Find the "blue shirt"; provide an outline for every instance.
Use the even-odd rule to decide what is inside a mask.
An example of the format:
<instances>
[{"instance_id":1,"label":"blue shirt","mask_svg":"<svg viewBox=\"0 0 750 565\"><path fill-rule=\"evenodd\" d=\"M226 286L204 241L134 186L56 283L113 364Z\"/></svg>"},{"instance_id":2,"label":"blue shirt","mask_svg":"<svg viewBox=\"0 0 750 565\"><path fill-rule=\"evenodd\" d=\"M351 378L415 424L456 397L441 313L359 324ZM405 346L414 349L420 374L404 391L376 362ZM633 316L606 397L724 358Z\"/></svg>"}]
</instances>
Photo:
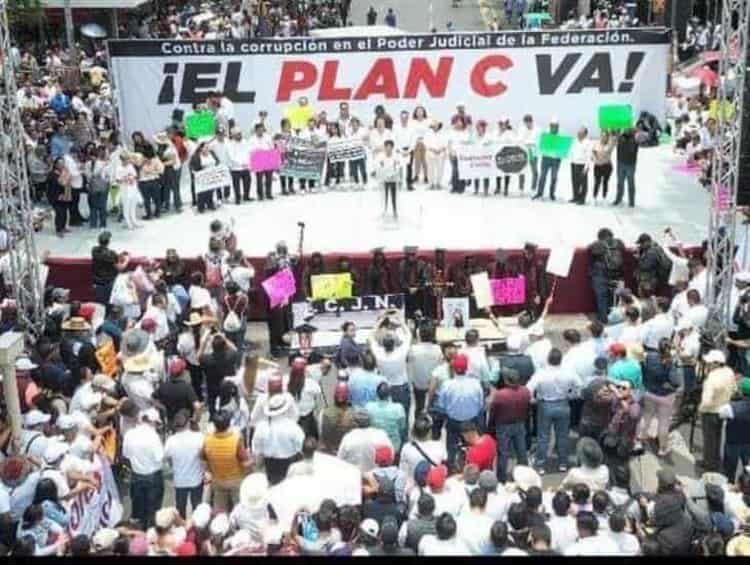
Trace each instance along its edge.
<instances>
[{"instance_id":1,"label":"blue shirt","mask_svg":"<svg viewBox=\"0 0 750 565\"><path fill-rule=\"evenodd\" d=\"M69 153L72 145L72 142L66 137L62 135L56 134L50 138L49 145L49 152L51 157L56 159L64 156Z\"/></svg>"},{"instance_id":2,"label":"blue shirt","mask_svg":"<svg viewBox=\"0 0 750 565\"><path fill-rule=\"evenodd\" d=\"M352 406L363 406L367 403L377 399L376 390L378 385L382 382L386 382L386 379L378 373L365 371L364 369L358 368L351 372L348 382L349 390L349 399Z\"/></svg>"},{"instance_id":3,"label":"blue shirt","mask_svg":"<svg viewBox=\"0 0 750 565\"><path fill-rule=\"evenodd\" d=\"M376 401L368 402L365 407L370 417L371 426L383 430L388 436L396 453L400 451L402 439L406 438L406 417L404 408L401 404L388 400L378 400Z\"/></svg>"},{"instance_id":4,"label":"blue shirt","mask_svg":"<svg viewBox=\"0 0 750 565\"><path fill-rule=\"evenodd\" d=\"M463 375L458 375L454 378L444 382L440 390L439 402L444 412L448 418L461 422L473 419L479 415L483 408L484 404L484 396L480 380Z\"/></svg>"}]
</instances>

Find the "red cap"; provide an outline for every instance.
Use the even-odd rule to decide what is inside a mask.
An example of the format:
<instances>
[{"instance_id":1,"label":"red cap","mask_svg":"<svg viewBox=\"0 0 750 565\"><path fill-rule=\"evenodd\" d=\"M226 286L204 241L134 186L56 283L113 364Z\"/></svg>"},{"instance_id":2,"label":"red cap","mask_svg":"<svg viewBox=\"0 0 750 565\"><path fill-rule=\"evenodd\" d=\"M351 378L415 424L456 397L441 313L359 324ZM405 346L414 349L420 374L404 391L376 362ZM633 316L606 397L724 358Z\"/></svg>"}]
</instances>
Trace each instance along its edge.
<instances>
[{"instance_id":1,"label":"red cap","mask_svg":"<svg viewBox=\"0 0 750 565\"><path fill-rule=\"evenodd\" d=\"M91 322L95 313L96 309L95 305L92 303L83 303L80 307L79 312L79 316L83 318L88 322Z\"/></svg>"},{"instance_id":2,"label":"red cap","mask_svg":"<svg viewBox=\"0 0 750 565\"><path fill-rule=\"evenodd\" d=\"M385 466L390 465L393 461L394 456L393 451L389 446L381 446L376 448L375 457L375 464L378 466Z\"/></svg>"},{"instance_id":3,"label":"red cap","mask_svg":"<svg viewBox=\"0 0 750 565\"><path fill-rule=\"evenodd\" d=\"M348 401L349 397L349 388L347 384L343 382L338 382L334 390L334 400L340 402L344 402Z\"/></svg>"},{"instance_id":4,"label":"red cap","mask_svg":"<svg viewBox=\"0 0 750 565\"><path fill-rule=\"evenodd\" d=\"M455 373L461 375L465 374L468 368L468 359L466 355L462 354L457 354L453 359L451 364L453 369Z\"/></svg>"},{"instance_id":5,"label":"red cap","mask_svg":"<svg viewBox=\"0 0 750 565\"><path fill-rule=\"evenodd\" d=\"M304 375L307 364L304 358L298 357L291 362L290 368L290 376L295 377L300 377Z\"/></svg>"},{"instance_id":6,"label":"red cap","mask_svg":"<svg viewBox=\"0 0 750 565\"><path fill-rule=\"evenodd\" d=\"M168 366L168 370L170 375L176 377L181 375L185 370L187 366L186 361L179 357L173 357L170 361Z\"/></svg>"},{"instance_id":7,"label":"red cap","mask_svg":"<svg viewBox=\"0 0 750 565\"><path fill-rule=\"evenodd\" d=\"M16 481L22 477L25 466L25 459L15 456L7 459L2 469L2 479L7 482Z\"/></svg>"},{"instance_id":8,"label":"red cap","mask_svg":"<svg viewBox=\"0 0 750 565\"><path fill-rule=\"evenodd\" d=\"M195 544L189 541L185 541L178 546L175 551L177 556L197 556L197 550Z\"/></svg>"},{"instance_id":9,"label":"red cap","mask_svg":"<svg viewBox=\"0 0 750 565\"><path fill-rule=\"evenodd\" d=\"M141 329L148 333L153 333L156 329L157 325L155 319L148 317L150 318L144 318L141 322Z\"/></svg>"},{"instance_id":10,"label":"red cap","mask_svg":"<svg viewBox=\"0 0 750 565\"><path fill-rule=\"evenodd\" d=\"M283 382L281 376L277 375L274 375L269 378L267 388L269 393L281 393L283 390Z\"/></svg>"},{"instance_id":11,"label":"red cap","mask_svg":"<svg viewBox=\"0 0 750 565\"><path fill-rule=\"evenodd\" d=\"M433 466L430 470L427 476L427 484L431 489L435 489L437 490L442 489L445 484L448 474L448 468L444 465L440 465L438 466Z\"/></svg>"},{"instance_id":12,"label":"red cap","mask_svg":"<svg viewBox=\"0 0 750 565\"><path fill-rule=\"evenodd\" d=\"M608 351L610 356L613 357L618 356L622 356L626 355L626 348L624 344L620 343L612 343L609 347Z\"/></svg>"}]
</instances>

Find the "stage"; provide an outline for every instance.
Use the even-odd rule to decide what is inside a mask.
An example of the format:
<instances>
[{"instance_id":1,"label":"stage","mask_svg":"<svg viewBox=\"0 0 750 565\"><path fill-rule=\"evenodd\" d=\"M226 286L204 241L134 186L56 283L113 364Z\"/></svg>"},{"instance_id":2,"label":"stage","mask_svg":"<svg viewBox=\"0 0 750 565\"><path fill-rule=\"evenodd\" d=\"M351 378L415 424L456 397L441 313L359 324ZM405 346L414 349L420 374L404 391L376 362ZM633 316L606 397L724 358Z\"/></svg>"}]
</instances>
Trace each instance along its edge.
<instances>
[{"instance_id":1,"label":"stage","mask_svg":"<svg viewBox=\"0 0 750 565\"><path fill-rule=\"evenodd\" d=\"M593 306L587 282L587 255L584 248L595 239L597 230L606 225L631 248L642 231L660 238L667 225L689 246L699 245L707 233L708 193L697 183L697 174L679 170L684 158L673 154L671 146L640 149L636 174L637 200L635 208L593 202L589 187L589 203L583 207L567 203L571 196L569 163L563 162L558 180L557 201L531 200L528 190L519 194L516 179L511 180L510 197L493 196L494 182L488 197L473 195L473 185L462 195L451 194L447 189L432 192L419 185L414 192L401 191L398 196L399 218L383 217L382 193L374 186L364 190L331 190L323 193L289 196L278 195L271 201L224 205L215 212L201 215L187 205L182 214L168 214L131 232L110 218L108 229L113 233L112 246L116 251L128 250L133 257L163 257L166 249L173 246L184 259L195 259L207 248L209 223L215 218L234 219L239 246L260 270L264 258L279 240L286 240L291 251L296 252L299 220L305 222L304 255L318 250L326 255L326 263L332 266L338 253L352 254L354 266L363 273L374 247L384 247L390 260L398 260L404 245L418 245L428 259L435 248L446 248L450 262L460 261L468 249L481 253L480 263L490 261L495 249L519 250L527 240L538 244L543 251L557 245L579 247L568 279L560 281L554 312L577 313L590 311ZM43 232L37 235L37 249L51 251L49 283L71 288L77 297L90 299L90 251L100 230L76 228L62 240L54 235L52 222L48 222ZM610 181L609 203L614 199L616 175ZM190 202L189 189L183 185L183 201ZM626 266L633 267L628 256ZM280 189L275 183L274 194Z\"/></svg>"},{"instance_id":2,"label":"stage","mask_svg":"<svg viewBox=\"0 0 750 565\"><path fill-rule=\"evenodd\" d=\"M298 220L306 223L304 247L306 253L367 252L376 246L399 252L405 245L417 245L425 249L440 247L455 250L468 249L521 248L526 241L536 242L542 249L561 244L583 248L594 240L599 227L608 226L628 245L633 245L640 232L659 234L669 225L686 243L699 244L707 233L709 194L698 184L696 175L673 171L673 165L685 159L673 155L670 146L640 149L636 176L638 205L633 209L601 203L594 206L589 187L589 202L585 207L567 204L571 196L569 163L565 161L560 169L556 203L547 199L531 201L529 191L519 193L515 179L511 180L510 197L493 196L494 182L490 188L490 197L474 196L472 187L463 195L450 194L448 190L429 191L419 185L414 192L401 191L398 195L399 220L383 216L383 196L375 186L363 191L336 191L287 197L279 195L271 201L224 205L215 212L201 215L187 206L181 215L172 214L144 223L142 228L130 231L110 218L108 229L113 232L112 247L118 250L127 250L134 256L161 257L170 246L186 257L199 255L207 246L208 226L213 218L235 219L239 245L247 256L265 256L280 239L286 240L291 250L296 252ZM52 222L48 222L43 232L36 235L39 250L49 249L53 257L88 257L99 230L76 228L62 240L54 235ZM614 173L610 183L609 203L614 199L616 179ZM189 188L183 187L183 201L190 202ZM276 182L274 195L280 191Z\"/></svg>"}]
</instances>

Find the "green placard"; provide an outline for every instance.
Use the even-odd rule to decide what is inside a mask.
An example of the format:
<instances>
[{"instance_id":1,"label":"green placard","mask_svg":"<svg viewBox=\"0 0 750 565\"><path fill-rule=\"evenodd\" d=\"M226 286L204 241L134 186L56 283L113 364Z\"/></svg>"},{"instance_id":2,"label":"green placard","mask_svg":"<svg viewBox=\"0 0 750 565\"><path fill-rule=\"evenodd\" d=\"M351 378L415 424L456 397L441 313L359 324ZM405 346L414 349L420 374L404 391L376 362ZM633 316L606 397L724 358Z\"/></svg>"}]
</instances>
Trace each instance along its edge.
<instances>
[{"instance_id":1,"label":"green placard","mask_svg":"<svg viewBox=\"0 0 750 565\"><path fill-rule=\"evenodd\" d=\"M542 156L563 159L567 157L573 144L573 137L548 133L543 133L540 138L539 151Z\"/></svg>"},{"instance_id":2,"label":"green placard","mask_svg":"<svg viewBox=\"0 0 750 565\"><path fill-rule=\"evenodd\" d=\"M599 107L598 118L599 116L599 126L601 130L624 130L632 128L633 124L633 113L632 106L628 105L605 105Z\"/></svg>"},{"instance_id":3,"label":"green placard","mask_svg":"<svg viewBox=\"0 0 750 565\"><path fill-rule=\"evenodd\" d=\"M216 122L214 112L201 112L188 115L185 121L186 129L186 136L190 139L197 139L203 137L211 137L215 135L216 129Z\"/></svg>"}]
</instances>

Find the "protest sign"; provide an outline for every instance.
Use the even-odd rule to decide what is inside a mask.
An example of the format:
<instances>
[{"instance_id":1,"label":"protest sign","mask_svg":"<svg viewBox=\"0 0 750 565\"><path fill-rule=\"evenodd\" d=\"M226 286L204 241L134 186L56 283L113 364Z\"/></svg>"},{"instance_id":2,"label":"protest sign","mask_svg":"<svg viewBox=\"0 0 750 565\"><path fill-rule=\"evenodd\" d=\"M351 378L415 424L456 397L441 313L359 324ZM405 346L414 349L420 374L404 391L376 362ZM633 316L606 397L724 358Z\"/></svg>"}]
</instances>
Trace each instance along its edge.
<instances>
[{"instance_id":1,"label":"protest sign","mask_svg":"<svg viewBox=\"0 0 750 565\"><path fill-rule=\"evenodd\" d=\"M503 173L508 174L519 174L524 172L529 161L528 151L523 147L514 145L507 145L499 148L495 156L495 163L498 170Z\"/></svg>"},{"instance_id":2,"label":"protest sign","mask_svg":"<svg viewBox=\"0 0 750 565\"><path fill-rule=\"evenodd\" d=\"M342 139L340 140L329 140L327 148L328 154L328 158L331 163L344 162L365 158L365 149L361 140L357 139Z\"/></svg>"},{"instance_id":3,"label":"protest sign","mask_svg":"<svg viewBox=\"0 0 750 565\"><path fill-rule=\"evenodd\" d=\"M312 296L313 300L340 299L352 297L352 281L350 273L342 273L340 274L335 274L315 275L311 276L311 280Z\"/></svg>"},{"instance_id":4,"label":"protest sign","mask_svg":"<svg viewBox=\"0 0 750 565\"><path fill-rule=\"evenodd\" d=\"M320 180L326 159L326 144L323 142L315 142L302 139L303 138L292 137L287 144L284 154L280 174L286 176L302 179L313 180Z\"/></svg>"},{"instance_id":5,"label":"protest sign","mask_svg":"<svg viewBox=\"0 0 750 565\"><path fill-rule=\"evenodd\" d=\"M598 110L599 126L601 130L623 130L630 129L633 125L633 111L631 105L601 105Z\"/></svg>"},{"instance_id":6,"label":"protest sign","mask_svg":"<svg viewBox=\"0 0 750 565\"><path fill-rule=\"evenodd\" d=\"M199 171L194 174L195 191L197 195L205 192L232 185L231 175L228 168L222 164L216 166L207 168Z\"/></svg>"},{"instance_id":7,"label":"protest sign","mask_svg":"<svg viewBox=\"0 0 750 565\"><path fill-rule=\"evenodd\" d=\"M551 249L546 268L547 273L565 278L568 276L574 255L574 248L566 246L556 246Z\"/></svg>"},{"instance_id":8,"label":"protest sign","mask_svg":"<svg viewBox=\"0 0 750 565\"><path fill-rule=\"evenodd\" d=\"M257 150L250 153L249 168L252 172L276 171L280 169L281 163L281 153L276 149L269 150Z\"/></svg>"},{"instance_id":9,"label":"protest sign","mask_svg":"<svg viewBox=\"0 0 750 565\"><path fill-rule=\"evenodd\" d=\"M360 330L368 330L374 327L380 315L387 310L398 310L403 316L404 310L404 296L400 294L389 294L385 295L369 295L353 297L340 300L333 299L323 300L317 300L309 299L303 302L296 302L292 304L293 322L293 327L297 327L307 323L319 329L318 338L321 332L336 332L335 343L337 347L340 339L341 317L345 315L346 320L354 322Z\"/></svg>"},{"instance_id":10,"label":"protest sign","mask_svg":"<svg viewBox=\"0 0 750 565\"><path fill-rule=\"evenodd\" d=\"M728 101L722 101L720 106L719 101L714 99L709 104L709 117L715 120L720 121L726 120L730 121L734 120L735 114L735 105Z\"/></svg>"},{"instance_id":11,"label":"protest sign","mask_svg":"<svg viewBox=\"0 0 750 565\"><path fill-rule=\"evenodd\" d=\"M211 137L215 135L216 129L216 122L214 112L197 112L187 116L185 121L186 131L186 136L190 139L197 139L203 137Z\"/></svg>"},{"instance_id":12,"label":"protest sign","mask_svg":"<svg viewBox=\"0 0 750 565\"><path fill-rule=\"evenodd\" d=\"M485 308L493 305L493 300L491 287L487 272L481 272L470 276L473 293L478 308Z\"/></svg>"},{"instance_id":13,"label":"protest sign","mask_svg":"<svg viewBox=\"0 0 750 565\"><path fill-rule=\"evenodd\" d=\"M548 133L543 133L540 138L540 146L539 150L543 157L544 156L559 159L565 159L569 153L573 143L573 137Z\"/></svg>"},{"instance_id":14,"label":"protest sign","mask_svg":"<svg viewBox=\"0 0 750 565\"><path fill-rule=\"evenodd\" d=\"M524 304L526 300L526 290L525 277L521 274L520 276L489 280L494 305L511 305Z\"/></svg>"},{"instance_id":15,"label":"protest sign","mask_svg":"<svg viewBox=\"0 0 750 565\"><path fill-rule=\"evenodd\" d=\"M117 373L117 355L112 340L107 341L96 350L95 356L101 368L101 372L113 378Z\"/></svg>"},{"instance_id":16,"label":"protest sign","mask_svg":"<svg viewBox=\"0 0 750 565\"><path fill-rule=\"evenodd\" d=\"M270 308L274 308L295 295L296 291L296 284L294 275L290 269L286 268L276 273L262 282L262 286L269 298L269 302Z\"/></svg>"},{"instance_id":17,"label":"protest sign","mask_svg":"<svg viewBox=\"0 0 750 565\"><path fill-rule=\"evenodd\" d=\"M442 298L442 304L443 318L441 325L448 328L468 328L470 320L470 307L468 298Z\"/></svg>"},{"instance_id":18,"label":"protest sign","mask_svg":"<svg viewBox=\"0 0 750 565\"><path fill-rule=\"evenodd\" d=\"M67 530L70 537L79 535L92 536L98 529L114 527L122 519L123 509L120 499L118 488L113 476L109 462L101 455L97 454L94 458L94 466L93 475L98 478L98 486L93 489L87 489L79 493L71 500L68 510L69 521Z\"/></svg>"},{"instance_id":19,"label":"protest sign","mask_svg":"<svg viewBox=\"0 0 750 565\"><path fill-rule=\"evenodd\" d=\"M479 178L488 178L497 174L497 166L495 161L496 147L494 144L472 144L457 144L455 149L458 167L458 175L461 180L471 180Z\"/></svg>"},{"instance_id":20,"label":"protest sign","mask_svg":"<svg viewBox=\"0 0 750 565\"><path fill-rule=\"evenodd\" d=\"M715 184L713 187L713 197L715 206L718 210L725 211L730 208L730 192L729 187L723 184Z\"/></svg>"}]
</instances>

